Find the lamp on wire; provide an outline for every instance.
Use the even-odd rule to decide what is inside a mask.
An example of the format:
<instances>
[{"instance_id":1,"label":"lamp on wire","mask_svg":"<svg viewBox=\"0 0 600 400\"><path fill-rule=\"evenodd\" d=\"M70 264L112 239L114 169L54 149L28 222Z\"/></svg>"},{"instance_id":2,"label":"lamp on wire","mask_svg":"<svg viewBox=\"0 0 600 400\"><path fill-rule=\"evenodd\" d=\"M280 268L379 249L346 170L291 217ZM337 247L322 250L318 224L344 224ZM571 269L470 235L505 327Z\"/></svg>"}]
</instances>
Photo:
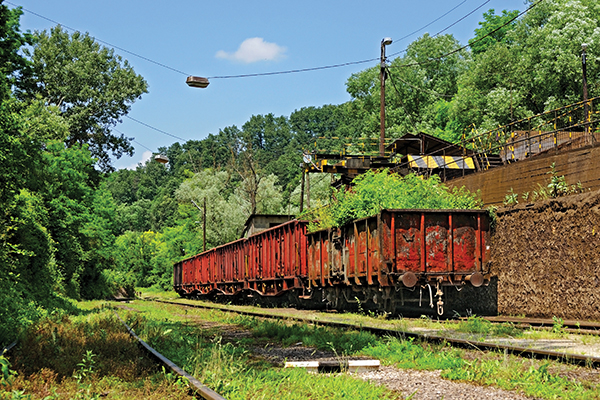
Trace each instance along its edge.
<instances>
[{"instance_id":1,"label":"lamp on wire","mask_svg":"<svg viewBox=\"0 0 600 400\"><path fill-rule=\"evenodd\" d=\"M208 79L203 77L193 76L189 76L186 80L186 84L191 87L202 88L206 88L210 83Z\"/></svg>"}]
</instances>

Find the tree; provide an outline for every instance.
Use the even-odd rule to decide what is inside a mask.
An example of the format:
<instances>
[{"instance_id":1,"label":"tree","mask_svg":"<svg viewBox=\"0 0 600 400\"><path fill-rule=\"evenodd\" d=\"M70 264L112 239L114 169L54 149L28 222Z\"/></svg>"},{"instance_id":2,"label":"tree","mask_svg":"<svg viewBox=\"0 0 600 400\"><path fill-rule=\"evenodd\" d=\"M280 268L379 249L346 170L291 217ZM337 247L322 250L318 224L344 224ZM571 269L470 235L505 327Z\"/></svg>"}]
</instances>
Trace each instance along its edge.
<instances>
[{"instance_id":1,"label":"tree","mask_svg":"<svg viewBox=\"0 0 600 400\"><path fill-rule=\"evenodd\" d=\"M458 91L458 78L466 70L470 57L467 51L457 51L461 46L452 35L432 36L425 34L410 44L404 56L394 59L389 67L389 76L386 82L386 136L391 137L398 137L406 133L414 133L420 131L434 134L436 130L436 103L441 99L449 99ZM379 67L374 67L351 76L347 82L347 91L352 96L350 117L361 122L360 135L374 138L378 136L380 120L379 121L380 99ZM445 57L439 57L453 51L457 52Z\"/></svg>"},{"instance_id":2,"label":"tree","mask_svg":"<svg viewBox=\"0 0 600 400\"><path fill-rule=\"evenodd\" d=\"M475 29L475 37L469 40L471 50L475 55L483 53L491 46L496 43L510 44L509 36L507 38L507 33L515 28L517 21L508 22L510 21L518 16L519 12L518 10L507 11L508 10L503 10L501 15L495 15L494 9L491 9L483 14L484 20L479 22L480 28Z\"/></svg>"},{"instance_id":3,"label":"tree","mask_svg":"<svg viewBox=\"0 0 600 400\"><path fill-rule=\"evenodd\" d=\"M200 234L202 217L201 212L192 204L192 200L201 206L205 198L207 202L207 248L217 246L239 238L242 231L243 225L250 214L248 210L244 210L241 206L241 202L232 194L235 189L230 174L223 170L217 171L206 169L184 181L176 192L176 197L179 202L181 219L191 221L191 226L197 226L192 229Z\"/></svg>"},{"instance_id":4,"label":"tree","mask_svg":"<svg viewBox=\"0 0 600 400\"><path fill-rule=\"evenodd\" d=\"M13 87L23 88L24 78L31 73L29 61L20 54L21 48L25 45L31 45L33 42L32 35L28 33L22 34L19 30L20 25L19 21L22 11L20 7L11 10L6 6L1 4L4 0L0 0L0 102L9 98Z\"/></svg>"},{"instance_id":5,"label":"tree","mask_svg":"<svg viewBox=\"0 0 600 400\"><path fill-rule=\"evenodd\" d=\"M98 166L105 171L112 170L110 163L110 153L118 158L123 154L133 155L133 149L128 138L112 133L111 128L118 123L120 118L128 113L133 102L147 91L147 84L143 78L135 73L127 61L114 54L113 50L102 47L87 34L77 32L72 35L58 26L49 31L36 32L35 41L32 52L26 51L33 65L33 76L28 82L35 82L32 90L21 94L23 98L32 99L40 95L47 104L57 106L63 118L69 123L69 133L64 142L70 147L76 144L88 144L93 157L98 158Z\"/></svg>"},{"instance_id":6,"label":"tree","mask_svg":"<svg viewBox=\"0 0 600 400\"><path fill-rule=\"evenodd\" d=\"M464 128L474 123L482 132L516 120L524 118L582 100L581 44L588 43L588 89L590 97L600 95L600 28L600 4L590 0L548 0L540 3L515 23L513 29L505 31L502 40L489 43L483 52L479 53L469 68L460 78L458 94L452 99L450 118ZM489 12L482 28L500 23ZM503 18L508 18L511 12L503 12Z\"/></svg>"}]
</instances>

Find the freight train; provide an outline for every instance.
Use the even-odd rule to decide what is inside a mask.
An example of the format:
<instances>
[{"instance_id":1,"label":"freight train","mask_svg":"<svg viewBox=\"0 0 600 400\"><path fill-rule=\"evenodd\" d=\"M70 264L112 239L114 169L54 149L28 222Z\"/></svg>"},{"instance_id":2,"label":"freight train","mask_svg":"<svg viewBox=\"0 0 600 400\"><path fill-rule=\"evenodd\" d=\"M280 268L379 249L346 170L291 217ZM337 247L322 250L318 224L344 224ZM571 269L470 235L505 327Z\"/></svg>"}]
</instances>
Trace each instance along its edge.
<instances>
[{"instance_id":1,"label":"freight train","mask_svg":"<svg viewBox=\"0 0 600 400\"><path fill-rule=\"evenodd\" d=\"M383 210L375 216L355 220L339 227L307 233L308 221L294 220L212 249L174 264L174 288L181 296L196 298L224 297L229 300L268 300L294 306L315 307L327 307L340 310L359 309L406 315L417 314L443 314L450 309L454 312L478 311L478 314L492 312L485 306L478 307L472 296L489 284L489 262L490 220L486 210Z\"/></svg>"}]
</instances>

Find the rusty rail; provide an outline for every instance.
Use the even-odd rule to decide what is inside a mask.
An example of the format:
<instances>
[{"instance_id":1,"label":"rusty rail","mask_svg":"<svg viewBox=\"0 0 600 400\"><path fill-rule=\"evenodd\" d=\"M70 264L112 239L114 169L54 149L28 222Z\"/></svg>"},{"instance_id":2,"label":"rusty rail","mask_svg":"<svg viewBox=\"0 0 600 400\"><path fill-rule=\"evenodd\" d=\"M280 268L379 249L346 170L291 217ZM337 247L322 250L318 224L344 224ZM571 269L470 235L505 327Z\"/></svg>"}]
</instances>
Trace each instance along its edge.
<instances>
[{"instance_id":1,"label":"rusty rail","mask_svg":"<svg viewBox=\"0 0 600 400\"><path fill-rule=\"evenodd\" d=\"M3 348L1 352L0 350L0 356L3 355L8 352L14 347L16 346L17 342L18 341L16 341L12 343Z\"/></svg>"},{"instance_id":2,"label":"rusty rail","mask_svg":"<svg viewBox=\"0 0 600 400\"><path fill-rule=\"evenodd\" d=\"M473 349L497 351L505 351L518 356L540 359L551 359L565 363L578 365L588 367L600 367L600 357L574 354L545 350L541 350L524 347L452 338L443 336L397 330L336 322L315 320L308 318L284 316L248 311L238 311L227 307L213 306L208 306L196 304L189 304L160 300L151 300L158 302L186 307L210 309L218 309L224 311L237 313L241 315L252 316L274 319L286 319L294 321L346 329L351 328L370 332L378 336L390 336L408 338L412 338L425 341L439 343L449 343L455 346L468 349Z\"/></svg>"},{"instance_id":3,"label":"rusty rail","mask_svg":"<svg viewBox=\"0 0 600 400\"><path fill-rule=\"evenodd\" d=\"M193 389L195 391L206 400L226 400L226 399L203 384L197 379L182 369L150 346L144 341L136 335L132 328L130 328L120 316L115 311L115 314L131 335L153 356L178 375L184 378L189 382Z\"/></svg>"}]
</instances>

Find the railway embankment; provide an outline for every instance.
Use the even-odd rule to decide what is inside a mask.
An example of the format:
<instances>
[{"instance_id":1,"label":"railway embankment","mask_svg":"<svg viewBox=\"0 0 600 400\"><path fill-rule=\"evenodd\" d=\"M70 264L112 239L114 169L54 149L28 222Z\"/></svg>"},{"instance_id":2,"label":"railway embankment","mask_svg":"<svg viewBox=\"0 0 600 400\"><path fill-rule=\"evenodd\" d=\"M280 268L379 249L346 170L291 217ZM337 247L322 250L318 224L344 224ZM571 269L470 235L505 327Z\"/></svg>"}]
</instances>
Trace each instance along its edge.
<instances>
[{"instance_id":1,"label":"railway embankment","mask_svg":"<svg viewBox=\"0 0 600 400\"><path fill-rule=\"evenodd\" d=\"M522 315L551 318L600 320L600 215L600 190L581 194L545 200L531 204L519 204L513 207L499 209L497 224L492 239L491 251L492 273L498 276L498 313L504 315Z\"/></svg>"}]
</instances>

